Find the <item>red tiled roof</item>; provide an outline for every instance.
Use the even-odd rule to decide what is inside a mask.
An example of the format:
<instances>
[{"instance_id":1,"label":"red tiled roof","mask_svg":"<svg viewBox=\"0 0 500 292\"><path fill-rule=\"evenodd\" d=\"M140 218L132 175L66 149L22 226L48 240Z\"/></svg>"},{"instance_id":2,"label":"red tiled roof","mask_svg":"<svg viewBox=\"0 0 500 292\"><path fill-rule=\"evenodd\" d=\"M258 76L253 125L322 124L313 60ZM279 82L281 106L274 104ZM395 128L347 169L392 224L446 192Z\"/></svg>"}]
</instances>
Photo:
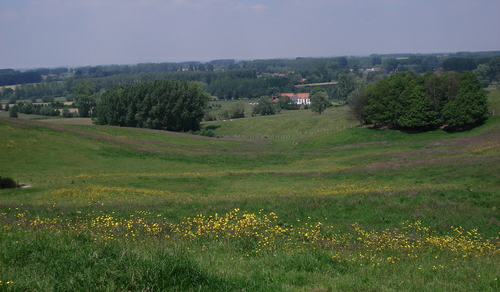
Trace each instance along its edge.
<instances>
[{"instance_id":1,"label":"red tiled roof","mask_svg":"<svg viewBox=\"0 0 500 292\"><path fill-rule=\"evenodd\" d=\"M309 98L310 93L300 93L296 94L292 93L281 93L282 96L292 97L293 96L297 96L297 97L302 99L307 98Z\"/></svg>"}]
</instances>

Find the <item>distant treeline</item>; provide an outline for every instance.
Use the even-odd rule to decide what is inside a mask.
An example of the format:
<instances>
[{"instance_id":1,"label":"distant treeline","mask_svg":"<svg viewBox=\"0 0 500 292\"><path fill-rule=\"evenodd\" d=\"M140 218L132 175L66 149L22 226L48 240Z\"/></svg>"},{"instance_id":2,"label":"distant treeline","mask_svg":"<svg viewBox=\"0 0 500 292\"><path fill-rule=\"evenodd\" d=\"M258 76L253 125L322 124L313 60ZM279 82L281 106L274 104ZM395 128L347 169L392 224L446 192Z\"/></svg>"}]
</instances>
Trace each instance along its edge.
<instances>
[{"instance_id":1,"label":"distant treeline","mask_svg":"<svg viewBox=\"0 0 500 292\"><path fill-rule=\"evenodd\" d=\"M299 89L294 86L339 81L347 74L352 75L356 80L371 83L397 72L410 72L422 73L434 71L440 68L445 71L465 72L473 70L479 77L482 85L486 86L500 79L500 52L482 52L470 53L415 55L396 54L392 55L373 55L366 57L298 58L294 59L279 59L240 61L230 59L207 62L159 63L145 63L134 65L112 65L74 68L68 73L68 68L57 68L53 69L41 68L28 72L21 72L8 69L0 70L0 85L10 85L18 83L35 83L40 82L42 74L71 74L75 76L58 81L44 82L33 85L22 85L13 90L7 88L0 92L0 97L7 98L12 102L23 99L64 96L68 97L75 92L77 85L92 81L96 93L102 92L118 85L136 85L146 81L169 79L195 81L201 82L205 91L221 99L257 98L263 95L274 95L280 92L308 92L313 89L306 86ZM326 88L330 97L345 101L345 93L332 84Z\"/></svg>"},{"instance_id":2,"label":"distant treeline","mask_svg":"<svg viewBox=\"0 0 500 292\"><path fill-rule=\"evenodd\" d=\"M25 72L21 72L9 69L0 70L0 86L4 86L21 84L32 83L37 83L43 80L40 74L34 71Z\"/></svg>"}]
</instances>

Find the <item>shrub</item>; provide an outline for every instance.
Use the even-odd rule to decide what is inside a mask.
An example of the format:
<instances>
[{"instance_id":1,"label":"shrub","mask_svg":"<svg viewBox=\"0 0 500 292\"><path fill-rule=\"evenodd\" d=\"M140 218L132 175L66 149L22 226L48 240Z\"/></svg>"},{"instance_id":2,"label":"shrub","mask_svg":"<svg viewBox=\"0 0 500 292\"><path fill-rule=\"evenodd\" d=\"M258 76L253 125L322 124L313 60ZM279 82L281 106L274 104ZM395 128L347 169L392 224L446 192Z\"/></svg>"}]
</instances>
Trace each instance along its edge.
<instances>
[{"instance_id":1,"label":"shrub","mask_svg":"<svg viewBox=\"0 0 500 292\"><path fill-rule=\"evenodd\" d=\"M4 178L0 176L0 189L18 188L19 186L14 180L14 179L8 177L4 177Z\"/></svg>"},{"instance_id":2,"label":"shrub","mask_svg":"<svg viewBox=\"0 0 500 292\"><path fill-rule=\"evenodd\" d=\"M244 118L245 116L245 109L243 104L237 104L232 107L231 112L230 118L236 119L239 118Z\"/></svg>"},{"instance_id":3,"label":"shrub","mask_svg":"<svg viewBox=\"0 0 500 292\"><path fill-rule=\"evenodd\" d=\"M17 118L18 116L18 106L16 105L12 107L9 111L9 117L13 118Z\"/></svg>"}]
</instances>

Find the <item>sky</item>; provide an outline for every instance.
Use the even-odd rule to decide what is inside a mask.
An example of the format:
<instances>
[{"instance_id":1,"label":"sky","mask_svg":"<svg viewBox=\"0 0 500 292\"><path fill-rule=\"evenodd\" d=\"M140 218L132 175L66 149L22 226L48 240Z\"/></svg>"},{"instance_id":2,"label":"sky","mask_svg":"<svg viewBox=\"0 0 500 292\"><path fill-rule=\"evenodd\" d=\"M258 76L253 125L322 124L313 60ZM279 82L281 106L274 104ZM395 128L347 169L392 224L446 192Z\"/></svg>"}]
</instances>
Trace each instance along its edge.
<instances>
[{"instance_id":1,"label":"sky","mask_svg":"<svg viewBox=\"0 0 500 292\"><path fill-rule=\"evenodd\" d=\"M494 0L0 0L0 68L11 68L15 69L66 66L79 66L113 64L134 64L148 62L210 61L216 59L233 59L242 60L281 58L346 56L394 53L445 53L463 51L485 51L500 50L500 0Z\"/></svg>"}]
</instances>

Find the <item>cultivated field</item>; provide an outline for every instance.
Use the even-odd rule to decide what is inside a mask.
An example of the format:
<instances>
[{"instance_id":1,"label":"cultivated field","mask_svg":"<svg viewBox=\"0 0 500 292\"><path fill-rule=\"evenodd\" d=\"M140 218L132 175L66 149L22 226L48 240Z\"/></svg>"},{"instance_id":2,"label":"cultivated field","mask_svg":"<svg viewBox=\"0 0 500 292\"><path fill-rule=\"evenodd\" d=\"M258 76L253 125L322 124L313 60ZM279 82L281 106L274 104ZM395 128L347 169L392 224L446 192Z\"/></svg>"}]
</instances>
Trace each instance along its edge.
<instances>
[{"instance_id":1,"label":"cultivated field","mask_svg":"<svg viewBox=\"0 0 500 292\"><path fill-rule=\"evenodd\" d=\"M381 291L498 291L500 271L500 167L500 116L491 117L486 124L467 132L449 133L442 131L411 133L357 127L346 116L346 107L329 109L321 116L305 110L285 112L275 116L208 122L203 124L225 138L212 138L150 130L84 125L81 120L69 125L62 119L46 121L0 118L0 176L12 177L31 188L0 191L0 291ZM490 92L490 110L500 110L500 90Z\"/></svg>"}]
</instances>

